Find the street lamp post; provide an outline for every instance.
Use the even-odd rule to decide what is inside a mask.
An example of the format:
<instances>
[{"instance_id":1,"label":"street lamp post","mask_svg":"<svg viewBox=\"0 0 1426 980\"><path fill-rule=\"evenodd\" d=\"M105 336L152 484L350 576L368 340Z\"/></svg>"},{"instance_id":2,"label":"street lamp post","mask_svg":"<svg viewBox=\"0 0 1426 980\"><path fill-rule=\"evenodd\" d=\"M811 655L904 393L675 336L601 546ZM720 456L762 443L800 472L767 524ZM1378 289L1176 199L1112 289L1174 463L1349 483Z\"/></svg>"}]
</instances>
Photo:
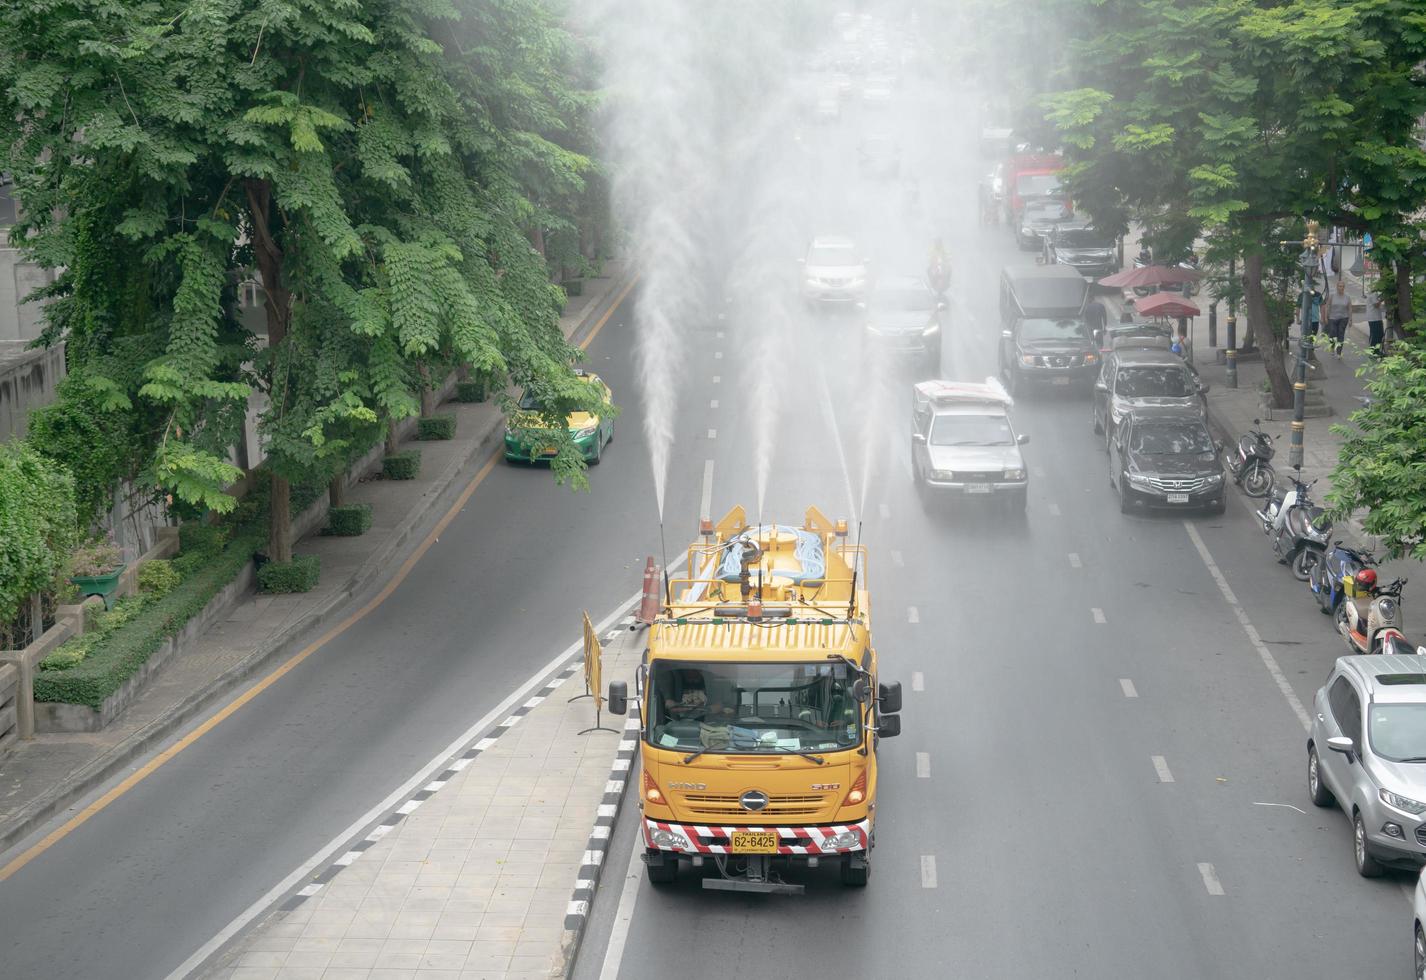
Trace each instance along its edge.
<instances>
[{"instance_id":1,"label":"street lamp post","mask_svg":"<svg viewBox=\"0 0 1426 980\"><path fill-rule=\"evenodd\" d=\"M1300 261L1303 272L1302 303L1300 318L1299 346L1296 378L1294 382L1294 405L1289 456L1290 467L1301 468L1304 459L1305 401L1309 361L1312 355L1313 337L1310 328L1311 293L1314 272L1318 263L1318 249L1317 222L1308 221L1306 234L1302 244L1304 248Z\"/></svg>"},{"instance_id":2,"label":"street lamp post","mask_svg":"<svg viewBox=\"0 0 1426 980\"><path fill-rule=\"evenodd\" d=\"M1236 307L1235 298L1235 258L1229 258L1229 287L1228 314L1226 324L1227 333L1225 354L1226 386L1235 390L1238 386L1237 365Z\"/></svg>"}]
</instances>

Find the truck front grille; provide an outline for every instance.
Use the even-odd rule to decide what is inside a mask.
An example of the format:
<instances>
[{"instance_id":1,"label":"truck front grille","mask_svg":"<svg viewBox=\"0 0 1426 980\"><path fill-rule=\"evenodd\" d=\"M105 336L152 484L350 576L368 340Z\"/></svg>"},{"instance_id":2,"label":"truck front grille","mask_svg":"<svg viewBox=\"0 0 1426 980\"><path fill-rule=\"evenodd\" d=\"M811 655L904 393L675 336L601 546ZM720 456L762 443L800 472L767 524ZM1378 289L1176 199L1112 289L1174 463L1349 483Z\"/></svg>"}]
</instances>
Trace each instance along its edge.
<instances>
[{"instance_id":1,"label":"truck front grille","mask_svg":"<svg viewBox=\"0 0 1426 980\"><path fill-rule=\"evenodd\" d=\"M745 820L753 818L812 816L824 809L829 802L826 797L819 795L803 795L771 796L768 805L756 812L746 810L741 805L737 796L690 794L683 797L686 807L690 814L700 817L735 817Z\"/></svg>"}]
</instances>

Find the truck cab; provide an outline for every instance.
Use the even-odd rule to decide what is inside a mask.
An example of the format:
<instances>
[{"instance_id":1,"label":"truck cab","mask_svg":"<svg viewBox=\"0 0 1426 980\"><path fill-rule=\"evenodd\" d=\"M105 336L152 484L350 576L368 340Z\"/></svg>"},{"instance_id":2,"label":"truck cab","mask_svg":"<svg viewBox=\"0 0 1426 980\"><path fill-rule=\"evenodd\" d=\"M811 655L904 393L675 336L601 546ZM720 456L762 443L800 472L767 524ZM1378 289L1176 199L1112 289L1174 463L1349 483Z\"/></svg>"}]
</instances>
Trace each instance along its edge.
<instances>
[{"instance_id":1,"label":"truck cab","mask_svg":"<svg viewBox=\"0 0 1426 980\"><path fill-rule=\"evenodd\" d=\"M704 520L702 541L689 548L689 576L667 583L664 607L650 629L648 648L636 676L636 698L621 681L610 684L609 710L623 714L635 700L640 721L642 835L649 880L656 885L674 882L682 865L705 870L704 889L800 894L806 885L785 879L788 872L834 862L845 885L866 885L873 845L879 740L900 734L901 686L881 681L870 632L864 549L846 541L847 526L810 507L801 524L750 525L740 506L715 525Z\"/></svg>"}]
</instances>

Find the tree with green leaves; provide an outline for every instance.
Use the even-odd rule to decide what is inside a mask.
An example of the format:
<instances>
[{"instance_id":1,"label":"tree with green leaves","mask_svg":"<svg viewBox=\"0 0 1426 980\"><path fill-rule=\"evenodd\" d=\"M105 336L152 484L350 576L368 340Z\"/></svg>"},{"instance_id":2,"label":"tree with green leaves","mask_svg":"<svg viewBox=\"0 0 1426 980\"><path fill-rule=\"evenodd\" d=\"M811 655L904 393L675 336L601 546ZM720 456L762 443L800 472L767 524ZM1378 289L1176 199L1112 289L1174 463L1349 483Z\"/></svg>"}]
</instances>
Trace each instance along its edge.
<instances>
[{"instance_id":1,"label":"tree with green leaves","mask_svg":"<svg viewBox=\"0 0 1426 980\"><path fill-rule=\"evenodd\" d=\"M107 393L113 409L153 416L143 474L184 501L223 512L233 505L225 490L240 475L227 458L254 390L265 403L261 424L271 476L271 559L291 558L290 482L331 476L387 424L418 412L422 373L454 361L540 389L551 422L594 397L568 370L577 353L557 330L560 293L529 237L547 218L537 203L548 188L576 189L587 161L556 143L569 105L560 74L563 38L536 0L503 0L458 8L439 0L234 0L223 2L74 0L61 18L49 5L20 4L0 10L0 131L25 215L16 232L40 263L66 270L51 289L51 339L65 335L90 384ZM254 274L262 287L265 331L248 337L238 317L237 287ZM556 475L581 479L577 450L561 438ZM492 51L504 59L493 69L482 60Z\"/></svg>"},{"instance_id":2,"label":"tree with green leaves","mask_svg":"<svg viewBox=\"0 0 1426 980\"><path fill-rule=\"evenodd\" d=\"M32 450L22 442L0 444L0 626L10 623L25 608L31 597L50 587L63 571L77 537L73 478L61 467ZM31 628L38 634L40 626L32 621Z\"/></svg>"},{"instance_id":3,"label":"tree with green leaves","mask_svg":"<svg viewBox=\"0 0 1426 980\"><path fill-rule=\"evenodd\" d=\"M1338 519L1363 510L1363 528L1381 540L1392 556L1426 560L1426 440L1421 437L1426 431L1426 349L1415 345L1401 345L1388 357L1363 369L1372 402L1353 413L1347 424L1335 424L1332 429L1345 438L1327 499Z\"/></svg>"}]
</instances>

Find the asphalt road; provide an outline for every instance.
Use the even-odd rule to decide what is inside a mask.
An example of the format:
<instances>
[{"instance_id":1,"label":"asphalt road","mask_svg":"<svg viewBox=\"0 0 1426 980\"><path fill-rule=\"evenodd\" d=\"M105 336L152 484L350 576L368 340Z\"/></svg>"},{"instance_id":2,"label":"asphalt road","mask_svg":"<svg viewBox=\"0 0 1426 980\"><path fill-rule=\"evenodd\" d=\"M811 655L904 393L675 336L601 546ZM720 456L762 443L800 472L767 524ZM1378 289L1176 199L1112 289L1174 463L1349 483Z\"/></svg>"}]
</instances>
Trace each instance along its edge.
<instances>
[{"instance_id":1,"label":"asphalt road","mask_svg":"<svg viewBox=\"0 0 1426 980\"><path fill-rule=\"evenodd\" d=\"M808 504L861 520L883 670L906 685L905 734L884 744L876 870L866 891L843 890L830 868L810 876L807 896L790 900L701 891L692 875L656 893L637 875L627 897L620 893L635 822L626 811L578 967L580 977L600 977L611 934L625 943L609 976L1305 977L1406 975L1410 918L1400 876L1369 883L1353 873L1346 819L1306 800L1304 729L1203 559L1212 559L1304 705L1342 648L1304 589L1278 567L1237 499L1223 518L1134 518L1120 515L1083 397L1052 392L1016 403L1033 485L1024 522L987 510L923 509L911 485L907 410L912 372L859 349L855 317L795 314L770 337L766 320L716 301L680 328L685 339L665 511L671 548L692 536L710 461L713 517L737 502L766 517L796 519ZM644 556L659 549L627 303L592 344L590 360L624 406L614 441L583 495L557 488L543 471L500 465L391 599L0 887L0 958L5 976L160 978L576 638L580 609L599 616L636 590ZM945 162L921 187L932 225L946 228L958 279L942 374L975 380L995 369L995 275L1003 262L1031 262L1000 233L975 229L973 165ZM904 222L868 222L888 266L919 260L925 236ZM825 198L807 205L806 223L846 207L845 220L897 211L894 185L849 205ZM623 897L629 928L612 928Z\"/></svg>"},{"instance_id":2,"label":"asphalt road","mask_svg":"<svg viewBox=\"0 0 1426 980\"><path fill-rule=\"evenodd\" d=\"M1314 809L1306 795L1304 724L1224 594L1227 585L1294 697L1305 706L1344 647L1305 589L1276 564L1245 500L1235 494L1225 516L1123 516L1109 484L1101 439L1092 436L1086 395L1050 391L1019 399L1015 412L1033 474L1027 520L1008 519L993 509L924 507L914 492L909 465L908 370L853 355L851 344L808 348L832 385L839 426L798 425L783 441L772 482L780 507L815 500L838 511L839 458L849 458L851 505L863 517L875 635L883 673L901 679L907 695L902 737L882 743L878 835L871 885L864 891L841 888L834 866L802 873L807 895L794 898L702 891L699 873L686 868L675 886L655 890L635 856L637 810L625 808L575 974L579 978L890 976L1156 978L1406 976L1411 968L1409 875L1361 880L1352 866L1349 827L1340 811ZM994 372L999 329L994 286L1000 265L1034 261L1011 246L1008 232L974 228L974 173L950 172L938 205L956 266L955 309L941 374L974 381ZM754 492L740 447L718 444L715 497L734 501ZM836 336L847 318L809 316L800 329Z\"/></svg>"}]
</instances>

